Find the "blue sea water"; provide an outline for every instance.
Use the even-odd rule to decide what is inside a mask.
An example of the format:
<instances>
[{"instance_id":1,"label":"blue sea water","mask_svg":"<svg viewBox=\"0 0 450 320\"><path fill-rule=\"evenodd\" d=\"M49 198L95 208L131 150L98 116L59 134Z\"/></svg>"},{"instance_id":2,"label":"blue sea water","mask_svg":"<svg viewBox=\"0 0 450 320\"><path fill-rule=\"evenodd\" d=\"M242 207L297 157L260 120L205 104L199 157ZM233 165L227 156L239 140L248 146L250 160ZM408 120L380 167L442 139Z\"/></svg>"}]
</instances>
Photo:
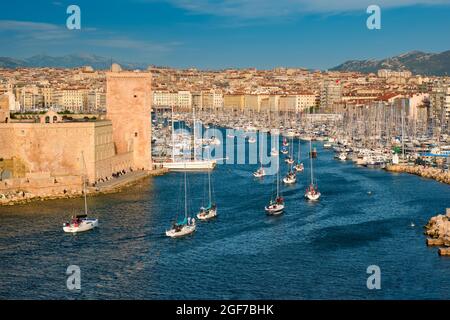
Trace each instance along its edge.
<instances>
[{"instance_id":1,"label":"blue sea water","mask_svg":"<svg viewBox=\"0 0 450 320\"><path fill-rule=\"evenodd\" d=\"M273 178L255 180L251 174L259 165L220 165L213 173L214 194L219 210L218 219L205 223L199 222L196 234L183 239L170 239L163 234L177 214L183 214L183 173L175 173L148 179L120 193L89 198L90 214L99 218L99 229L73 236L62 232L62 224L69 216L83 208L83 199L59 200L35 203L26 206L0 207L0 298L51 299L450 299L450 258L439 257L436 248L426 247L423 227L431 216L444 212L450 205L450 186L415 176L357 167L351 163L333 160L333 153L322 149L320 143L316 143L319 154L314 170L323 196L318 203L307 202L303 196L309 173L306 144L302 144L306 171L300 174L296 185L282 188L286 203L286 213L279 217L267 217L263 210L274 190ZM204 173L189 174L189 204L192 213L204 203L206 177ZM78 265L81 270L81 291L71 291L66 288L66 270L69 265ZM366 271L371 264L381 268L381 290L368 290L366 284L369 275ZM283 162L281 172L287 170Z\"/></svg>"}]
</instances>

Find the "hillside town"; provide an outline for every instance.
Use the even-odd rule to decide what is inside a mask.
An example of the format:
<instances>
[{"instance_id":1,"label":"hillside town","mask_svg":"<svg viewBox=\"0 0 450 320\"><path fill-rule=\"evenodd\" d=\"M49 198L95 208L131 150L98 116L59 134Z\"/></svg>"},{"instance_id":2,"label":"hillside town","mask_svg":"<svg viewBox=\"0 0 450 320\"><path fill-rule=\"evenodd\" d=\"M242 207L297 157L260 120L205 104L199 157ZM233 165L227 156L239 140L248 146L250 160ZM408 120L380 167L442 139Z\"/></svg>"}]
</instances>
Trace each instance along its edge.
<instances>
[{"instance_id":1,"label":"hillside town","mask_svg":"<svg viewBox=\"0 0 450 320\"><path fill-rule=\"evenodd\" d=\"M243 69L209 70L188 69L184 70L169 68L149 67L152 77L153 107L172 107L179 111L200 110L232 110L259 112L288 112L298 113L312 108L318 112L339 112L342 108L383 103L387 104L404 103L408 111L408 117L422 117L424 121L432 122L439 127L446 128L450 117L450 78L415 75L408 71L396 71L381 69L376 73L365 74L354 72L332 72L290 68L276 68L271 70ZM0 94L9 95L11 112L26 113L41 112L50 109L60 112L95 114L106 112L106 71L88 67L69 69L43 68L0 69ZM117 64L111 68L121 68Z\"/></svg>"}]
</instances>

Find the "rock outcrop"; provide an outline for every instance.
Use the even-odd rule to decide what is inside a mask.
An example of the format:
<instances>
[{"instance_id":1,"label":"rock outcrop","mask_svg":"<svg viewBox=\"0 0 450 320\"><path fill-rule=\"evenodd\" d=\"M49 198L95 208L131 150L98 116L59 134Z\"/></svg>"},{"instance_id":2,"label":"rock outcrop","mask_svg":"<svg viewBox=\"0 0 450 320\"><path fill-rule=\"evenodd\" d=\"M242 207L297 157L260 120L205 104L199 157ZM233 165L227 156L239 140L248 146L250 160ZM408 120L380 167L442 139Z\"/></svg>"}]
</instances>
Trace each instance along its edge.
<instances>
[{"instance_id":1,"label":"rock outcrop","mask_svg":"<svg viewBox=\"0 0 450 320\"><path fill-rule=\"evenodd\" d=\"M443 183L450 184L450 171L444 171L441 169L421 166L395 165L386 165L386 170L391 172L406 173L414 174L426 178L433 179L439 182Z\"/></svg>"},{"instance_id":2,"label":"rock outcrop","mask_svg":"<svg viewBox=\"0 0 450 320\"><path fill-rule=\"evenodd\" d=\"M450 248L450 209L447 209L446 215L440 214L431 218L425 227L426 230L425 233L429 238L427 238L426 242L428 246L441 246L445 248L440 248L439 253L441 255L450 255Z\"/></svg>"}]
</instances>

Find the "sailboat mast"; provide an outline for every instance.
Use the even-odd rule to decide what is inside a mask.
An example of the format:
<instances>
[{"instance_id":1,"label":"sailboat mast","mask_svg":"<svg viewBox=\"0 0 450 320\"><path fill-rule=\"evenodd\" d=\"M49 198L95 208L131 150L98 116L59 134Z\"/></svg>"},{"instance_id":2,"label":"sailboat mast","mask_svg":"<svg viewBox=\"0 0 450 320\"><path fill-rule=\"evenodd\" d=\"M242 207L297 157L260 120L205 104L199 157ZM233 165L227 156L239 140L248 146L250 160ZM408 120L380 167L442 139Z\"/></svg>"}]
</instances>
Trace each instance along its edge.
<instances>
[{"instance_id":1,"label":"sailboat mast","mask_svg":"<svg viewBox=\"0 0 450 320\"><path fill-rule=\"evenodd\" d=\"M310 138L310 167L311 171L310 169L311 173L311 184L315 183L313 181L313 165L312 160L313 162L312 157L312 143Z\"/></svg>"},{"instance_id":2,"label":"sailboat mast","mask_svg":"<svg viewBox=\"0 0 450 320\"><path fill-rule=\"evenodd\" d=\"M404 116L405 118L404 109L404 102L402 101L401 119L402 129L402 155L403 161L405 158L405 149L404 136L405 132L404 127Z\"/></svg>"},{"instance_id":3,"label":"sailboat mast","mask_svg":"<svg viewBox=\"0 0 450 320\"><path fill-rule=\"evenodd\" d=\"M213 204L212 203L212 199L211 184L211 170L208 170L208 179L209 195L209 205Z\"/></svg>"},{"instance_id":4,"label":"sailboat mast","mask_svg":"<svg viewBox=\"0 0 450 320\"><path fill-rule=\"evenodd\" d=\"M184 172L184 184L185 200L185 217L186 219L188 214L187 209L187 173L185 169Z\"/></svg>"},{"instance_id":5,"label":"sailboat mast","mask_svg":"<svg viewBox=\"0 0 450 320\"><path fill-rule=\"evenodd\" d=\"M279 176L279 157L277 157L277 199L279 196L279 179L280 181Z\"/></svg>"},{"instance_id":6,"label":"sailboat mast","mask_svg":"<svg viewBox=\"0 0 450 320\"><path fill-rule=\"evenodd\" d=\"M171 111L171 115L172 121L171 119L172 135L172 162L174 162L175 158L175 140L174 133L175 135L174 128L174 116L173 107L172 105Z\"/></svg>"},{"instance_id":7,"label":"sailboat mast","mask_svg":"<svg viewBox=\"0 0 450 320\"><path fill-rule=\"evenodd\" d=\"M87 207L87 203L86 186L86 165L84 156L84 152L82 150L83 167L84 174L83 175L83 192L84 196L85 214L87 215L88 212Z\"/></svg>"},{"instance_id":8,"label":"sailboat mast","mask_svg":"<svg viewBox=\"0 0 450 320\"><path fill-rule=\"evenodd\" d=\"M193 144L193 160L196 161L196 125L195 112L195 108L193 108L193 141L194 139Z\"/></svg>"}]
</instances>

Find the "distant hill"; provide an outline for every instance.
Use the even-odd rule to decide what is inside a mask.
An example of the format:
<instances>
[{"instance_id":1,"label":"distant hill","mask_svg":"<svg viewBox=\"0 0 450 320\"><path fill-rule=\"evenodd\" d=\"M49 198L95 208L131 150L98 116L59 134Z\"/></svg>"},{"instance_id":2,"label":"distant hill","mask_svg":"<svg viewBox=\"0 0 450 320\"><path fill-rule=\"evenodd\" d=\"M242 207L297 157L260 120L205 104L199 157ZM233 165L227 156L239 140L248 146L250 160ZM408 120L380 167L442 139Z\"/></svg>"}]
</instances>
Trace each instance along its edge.
<instances>
[{"instance_id":1,"label":"distant hill","mask_svg":"<svg viewBox=\"0 0 450 320\"><path fill-rule=\"evenodd\" d=\"M7 57L0 57L0 67L5 68L30 67L48 67L71 68L86 66L91 66L96 69L109 69L111 65L111 60L112 59L95 55L83 54L70 54L72 55L59 56L59 57L44 55L37 55L24 59L15 59ZM147 64L137 63L133 63L113 60L121 65L123 69L143 69L147 68Z\"/></svg>"},{"instance_id":2,"label":"distant hill","mask_svg":"<svg viewBox=\"0 0 450 320\"><path fill-rule=\"evenodd\" d=\"M385 59L379 60L350 60L340 65L330 69L334 71L356 71L366 73L376 72L380 69L405 70L409 70L416 74L441 76L446 75L450 75L450 50L440 53L427 53L419 51L414 51ZM49 67L72 68L87 66L91 66L95 69L109 69L111 64L111 59L97 55L87 54L69 54L71 55L59 56L37 55L23 59L16 59L8 57L0 57L0 68L35 67ZM119 63L123 69L146 69L149 65L142 63L136 63L113 60L113 62Z\"/></svg>"},{"instance_id":3,"label":"distant hill","mask_svg":"<svg viewBox=\"0 0 450 320\"><path fill-rule=\"evenodd\" d=\"M440 53L427 53L419 51L414 51L381 60L351 60L344 63L329 70L338 71L356 71L366 73L376 72L380 69L404 70L408 70L416 74L441 76L450 75L450 50Z\"/></svg>"},{"instance_id":4,"label":"distant hill","mask_svg":"<svg viewBox=\"0 0 450 320\"><path fill-rule=\"evenodd\" d=\"M3 68L14 68L21 67L26 65L26 62L23 60L10 58L8 57L0 57L0 67Z\"/></svg>"}]
</instances>

